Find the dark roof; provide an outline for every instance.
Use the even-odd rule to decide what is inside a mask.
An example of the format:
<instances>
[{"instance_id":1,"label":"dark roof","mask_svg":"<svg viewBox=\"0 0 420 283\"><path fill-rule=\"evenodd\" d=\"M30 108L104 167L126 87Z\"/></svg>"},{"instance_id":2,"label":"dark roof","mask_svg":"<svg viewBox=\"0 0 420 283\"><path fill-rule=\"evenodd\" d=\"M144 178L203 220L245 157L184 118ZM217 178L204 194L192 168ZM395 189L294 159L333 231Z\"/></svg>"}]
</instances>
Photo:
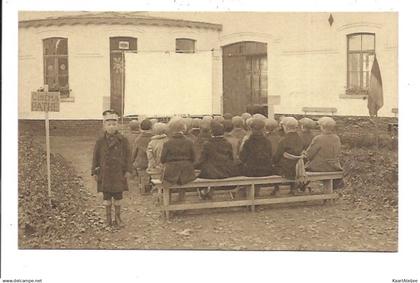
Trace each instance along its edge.
<instances>
[{"instance_id":1,"label":"dark roof","mask_svg":"<svg viewBox=\"0 0 420 283\"><path fill-rule=\"evenodd\" d=\"M42 19L25 20L19 21L19 28L38 27L73 25L140 25L163 26L210 29L218 31L222 30L222 24L216 24L203 22L182 20L148 16L143 13L131 12L105 12L95 13L93 12L84 14L56 17L50 17Z\"/></svg>"}]
</instances>

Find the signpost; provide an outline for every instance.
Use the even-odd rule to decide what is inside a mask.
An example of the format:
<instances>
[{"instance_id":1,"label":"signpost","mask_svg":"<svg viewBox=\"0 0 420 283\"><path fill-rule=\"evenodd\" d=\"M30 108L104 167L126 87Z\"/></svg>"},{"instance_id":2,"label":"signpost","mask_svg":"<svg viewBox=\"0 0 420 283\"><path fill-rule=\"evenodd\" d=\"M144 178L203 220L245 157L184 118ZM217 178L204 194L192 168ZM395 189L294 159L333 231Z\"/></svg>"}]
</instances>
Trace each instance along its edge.
<instances>
[{"instance_id":1,"label":"signpost","mask_svg":"<svg viewBox=\"0 0 420 283\"><path fill-rule=\"evenodd\" d=\"M43 91L36 91L31 93L31 111L41 111L45 113L45 119L46 141L47 168L48 189L48 193L49 203L51 207L51 182L50 159L50 148L49 125L49 112L59 112L60 108L60 92L48 92L48 85L45 85Z\"/></svg>"}]
</instances>

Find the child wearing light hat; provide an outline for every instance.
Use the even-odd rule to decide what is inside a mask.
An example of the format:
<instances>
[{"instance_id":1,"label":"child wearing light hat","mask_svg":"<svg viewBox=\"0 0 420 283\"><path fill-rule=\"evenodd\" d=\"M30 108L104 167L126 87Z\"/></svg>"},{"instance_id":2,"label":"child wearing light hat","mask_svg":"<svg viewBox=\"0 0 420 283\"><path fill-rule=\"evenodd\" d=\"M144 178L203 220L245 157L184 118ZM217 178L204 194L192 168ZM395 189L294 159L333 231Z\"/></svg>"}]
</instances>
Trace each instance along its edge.
<instances>
[{"instance_id":1,"label":"child wearing light hat","mask_svg":"<svg viewBox=\"0 0 420 283\"><path fill-rule=\"evenodd\" d=\"M243 120L245 130L249 130L248 129L246 126L246 121L253 116L249 113L247 112L244 113L243 114L242 112L241 117Z\"/></svg>"},{"instance_id":2,"label":"child wearing light hat","mask_svg":"<svg viewBox=\"0 0 420 283\"><path fill-rule=\"evenodd\" d=\"M264 134L265 122L260 119L254 119L250 125L252 132L248 139L245 140L239 154L239 157L242 163L242 174L245 176L268 176L272 174L272 165L271 161L272 155L272 150L270 141L266 138Z\"/></svg>"},{"instance_id":3,"label":"child wearing light hat","mask_svg":"<svg viewBox=\"0 0 420 283\"><path fill-rule=\"evenodd\" d=\"M200 133L200 125L201 119L197 118L193 118L191 122L191 127L186 136L188 138L194 143L197 141L199 133Z\"/></svg>"},{"instance_id":4,"label":"child wearing light hat","mask_svg":"<svg viewBox=\"0 0 420 283\"><path fill-rule=\"evenodd\" d=\"M239 158L239 148L242 141L242 140L247 133L244 129L244 124L243 119L239 116L233 116L232 121L233 129L225 136L227 141L232 145L233 153L233 157L235 164L239 164L240 163Z\"/></svg>"},{"instance_id":5,"label":"child wearing light hat","mask_svg":"<svg viewBox=\"0 0 420 283\"><path fill-rule=\"evenodd\" d=\"M201 170L198 177L208 179L218 179L231 177L239 175L238 169L234 162L232 145L224 138L224 128L222 124L212 120L210 127L212 136L208 142L204 144L202 152L198 161L195 167ZM211 198L211 191L209 190L204 193L204 189L199 191L201 198Z\"/></svg>"},{"instance_id":6,"label":"child wearing light hat","mask_svg":"<svg viewBox=\"0 0 420 283\"><path fill-rule=\"evenodd\" d=\"M170 135L168 140L163 145L160 160L163 166L162 179L165 184L185 184L192 181L196 178L194 167L195 156L192 141L188 139L184 136L185 129L186 127L182 119L174 119L169 122L168 126ZM180 192L179 198L183 200L183 193Z\"/></svg>"},{"instance_id":7,"label":"child wearing light hat","mask_svg":"<svg viewBox=\"0 0 420 283\"><path fill-rule=\"evenodd\" d=\"M211 123L213 120L210 116L206 116L211 118L209 118L201 120L199 125L200 129L200 131L197 137L193 142L195 155L196 159L195 162L197 162L199 157L200 157L203 147L204 144L210 140L211 136L211 132L210 127Z\"/></svg>"},{"instance_id":8,"label":"child wearing light hat","mask_svg":"<svg viewBox=\"0 0 420 283\"><path fill-rule=\"evenodd\" d=\"M222 124L216 121L212 121L211 126L211 130L212 136L208 142L204 144L202 153L195 167L201 170L199 177L202 178L215 179L231 177L237 175L233 161L233 150L231 145L224 137L224 129Z\"/></svg>"},{"instance_id":9,"label":"child wearing light hat","mask_svg":"<svg viewBox=\"0 0 420 283\"><path fill-rule=\"evenodd\" d=\"M303 141L304 149L307 149L315 135L312 132L313 127L314 129L315 123L312 119L305 117L299 120L300 128L301 128L300 135Z\"/></svg>"},{"instance_id":10,"label":"child wearing light hat","mask_svg":"<svg viewBox=\"0 0 420 283\"><path fill-rule=\"evenodd\" d=\"M234 116L232 119L233 129L230 133L230 135L240 140L246 135L246 132L244 128L244 120L239 116Z\"/></svg>"},{"instance_id":11,"label":"child wearing light hat","mask_svg":"<svg viewBox=\"0 0 420 283\"><path fill-rule=\"evenodd\" d=\"M141 132L135 141L135 145L133 151L132 159L134 168L136 168L137 173L139 177L139 189L142 194L148 193L151 189L150 177L146 171L148 164L148 160L146 150L147 152L147 147L153 135L152 130L152 121L146 118L140 124Z\"/></svg>"},{"instance_id":12,"label":"child wearing light hat","mask_svg":"<svg viewBox=\"0 0 420 283\"><path fill-rule=\"evenodd\" d=\"M278 145L282 138L279 133L277 129L278 129L278 124L276 120L271 118L265 120L266 136L270 141L272 145L272 154L274 155L277 150Z\"/></svg>"},{"instance_id":13,"label":"child wearing light hat","mask_svg":"<svg viewBox=\"0 0 420 283\"><path fill-rule=\"evenodd\" d=\"M305 154L308 161L305 166L307 171L320 172L342 171L343 170L339 160L341 153L341 142L339 137L334 133L335 129L336 123L331 117L323 117L318 120L321 130L321 134L314 137ZM341 180L334 180L333 187L335 189L343 185L343 181Z\"/></svg>"},{"instance_id":14,"label":"child wearing light hat","mask_svg":"<svg viewBox=\"0 0 420 283\"><path fill-rule=\"evenodd\" d=\"M128 179L132 170L131 164L129 144L127 138L122 135L118 132L118 115L116 111L112 110L103 111L103 117L104 135L99 138L96 142L93 154L92 169L91 173L97 183L97 191L103 193L103 198L106 211L106 224L110 226L114 224L118 227L122 227L121 212L121 201L123 197L123 192L128 190L127 177ZM112 220L111 213L112 203L114 204L115 216L114 223Z\"/></svg>"},{"instance_id":15,"label":"child wearing light hat","mask_svg":"<svg viewBox=\"0 0 420 283\"><path fill-rule=\"evenodd\" d=\"M133 120L128 123L129 128L129 133L127 134L127 138L129 142L131 152L133 151L136 139L140 133L140 124L138 120Z\"/></svg>"},{"instance_id":16,"label":"child wearing light hat","mask_svg":"<svg viewBox=\"0 0 420 283\"><path fill-rule=\"evenodd\" d=\"M148 166L147 171L156 173L160 173L162 168L162 163L161 165L160 159L163 147L163 145L168 139L167 134L166 136L167 130L167 125L163 123L159 122L153 125L153 135L148 145L146 150L148 161Z\"/></svg>"},{"instance_id":17,"label":"child wearing light hat","mask_svg":"<svg viewBox=\"0 0 420 283\"><path fill-rule=\"evenodd\" d=\"M304 149L303 142L301 138L297 133L298 129L298 122L295 118L291 117L285 117L282 121L283 128L285 133L285 137L281 140L279 144L276 152L273 158L274 167L275 167L277 174L285 177L290 180L295 180L296 176L296 165L299 159L292 156L301 156ZM297 187L294 182L291 185L291 192L293 195L296 191Z\"/></svg>"}]
</instances>

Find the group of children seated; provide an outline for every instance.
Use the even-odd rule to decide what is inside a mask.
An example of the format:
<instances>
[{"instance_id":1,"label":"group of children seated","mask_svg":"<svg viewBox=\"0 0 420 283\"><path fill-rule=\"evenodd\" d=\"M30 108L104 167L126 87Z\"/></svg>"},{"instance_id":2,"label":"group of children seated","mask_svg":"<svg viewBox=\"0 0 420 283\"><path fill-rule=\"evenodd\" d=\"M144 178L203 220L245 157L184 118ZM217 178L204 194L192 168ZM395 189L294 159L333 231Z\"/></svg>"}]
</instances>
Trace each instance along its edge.
<instances>
[{"instance_id":1,"label":"group of children seated","mask_svg":"<svg viewBox=\"0 0 420 283\"><path fill-rule=\"evenodd\" d=\"M283 117L278 121L274 119L270 119L261 114L253 114L245 113L240 116L233 116L227 113L223 116L205 116L201 119L193 118L172 117L168 123L159 122L155 119L145 119L141 121L133 121L129 122L130 132L128 138L132 151L132 162L137 171L140 181L141 191L150 191L150 174L160 174L162 181L167 184L184 184L192 181L197 178L217 179L240 176L258 177L262 176L279 175L291 180L295 180L299 165L307 171L342 171L339 159L341 147L340 139L335 133L336 122L330 117L323 117L316 122L308 118L304 118L298 121L293 117ZM298 186L291 184L291 192L295 193L298 188L305 190L305 183ZM318 122L321 134L315 136L311 131L316 127Z\"/></svg>"}]
</instances>

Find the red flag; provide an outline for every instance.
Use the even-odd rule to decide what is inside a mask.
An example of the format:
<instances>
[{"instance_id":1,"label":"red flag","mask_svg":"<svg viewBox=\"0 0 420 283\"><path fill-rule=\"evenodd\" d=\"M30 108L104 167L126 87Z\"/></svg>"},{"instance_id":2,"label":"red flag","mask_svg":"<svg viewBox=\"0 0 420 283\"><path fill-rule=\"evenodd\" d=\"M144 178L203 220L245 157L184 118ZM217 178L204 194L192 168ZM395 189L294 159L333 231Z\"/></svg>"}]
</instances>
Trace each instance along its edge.
<instances>
[{"instance_id":1,"label":"red flag","mask_svg":"<svg viewBox=\"0 0 420 283\"><path fill-rule=\"evenodd\" d=\"M383 105L383 93L381 73L380 70L379 65L375 56L371 71L370 82L368 93L368 106L370 117L377 116L378 111Z\"/></svg>"}]
</instances>

